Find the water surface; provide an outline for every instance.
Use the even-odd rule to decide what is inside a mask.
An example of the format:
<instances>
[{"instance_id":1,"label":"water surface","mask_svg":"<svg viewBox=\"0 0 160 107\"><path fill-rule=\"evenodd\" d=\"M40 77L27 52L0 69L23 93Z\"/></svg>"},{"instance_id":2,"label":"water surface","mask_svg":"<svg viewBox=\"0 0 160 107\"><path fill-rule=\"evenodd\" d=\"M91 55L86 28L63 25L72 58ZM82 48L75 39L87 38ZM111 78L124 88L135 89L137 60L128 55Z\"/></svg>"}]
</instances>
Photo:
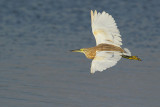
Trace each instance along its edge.
<instances>
[{"instance_id":1,"label":"water surface","mask_svg":"<svg viewBox=\"0 0 160 107\"><path fill-rule=\"evenodd\" d=\"M159 45L160 41L159 35L160 21L159 7L160 1L156 0L134 0L134 2L123 0L118 1L114 0L105 0L99 1L91 0L79 1L71 0L67 1L63 0L46 0L45 2L42 0L29 0L25 1L17 0L1 0L0 3L0 105L4 107L83 107L159 107L160 95L159 91L160 89L160 61L159 57L160 49ZM95 41L91 31L90 18L90 9L101 11L106 11L114 17L121 32L123 43L123 47L127 47L131 50L133 55L137 55L144 60L141 62L123 59L115 66L101 73L97 72L93 75L89 74L91 60L86 59L84 55L77 53L70 53L68 50L81 48L95 46Z\"/></svg>"}]
</instances>

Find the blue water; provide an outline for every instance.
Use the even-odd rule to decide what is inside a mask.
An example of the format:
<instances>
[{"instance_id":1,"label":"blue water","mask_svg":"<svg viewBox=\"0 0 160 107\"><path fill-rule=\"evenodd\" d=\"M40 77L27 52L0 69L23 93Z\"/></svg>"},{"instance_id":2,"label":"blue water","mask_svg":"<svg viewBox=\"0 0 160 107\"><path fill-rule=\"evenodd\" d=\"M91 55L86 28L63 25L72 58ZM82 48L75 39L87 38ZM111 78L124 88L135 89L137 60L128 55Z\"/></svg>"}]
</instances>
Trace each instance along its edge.
<instances>
[{"instance_id":1,"label":"blue water","mask_svg":"<svg viewBox=\"0 0 160 107\"><path fill-rule=\"evenodd\" d=\"M159 56L160 50L160 29L159 31L160 25L160 0L136 0L132 1L128 0L103 0L99 1L93 0L42 0L0 0L0 105L3 107L160 107L159 100L160 102L160 66L159 68L160 62ZM70 53L68 50L81 48L95 46L95 41L91 31L90 18L90 9L101 11L105 11L112 15L115 19L122 36L123 42L123 47L127 47L131 50L133 55L137 55L144 61L140 62L123 59L115 66L106 70L101 73L97 72L93 75L90 74L90 66L91 60L85 58L85 56L79 53Z\"/></svg>"}]
</instances>

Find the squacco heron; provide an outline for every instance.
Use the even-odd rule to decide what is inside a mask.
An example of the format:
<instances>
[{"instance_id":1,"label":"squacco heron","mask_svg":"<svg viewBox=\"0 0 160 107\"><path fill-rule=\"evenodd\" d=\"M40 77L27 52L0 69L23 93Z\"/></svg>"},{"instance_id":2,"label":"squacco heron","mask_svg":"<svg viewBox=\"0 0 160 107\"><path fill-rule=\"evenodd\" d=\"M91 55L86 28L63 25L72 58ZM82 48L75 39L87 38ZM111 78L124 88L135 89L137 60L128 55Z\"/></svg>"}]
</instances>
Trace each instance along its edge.
<instances>
[{"instance_id":1,"label":"squacco heron","mask_svg":"<svg viewBox=\"0 0 160 107\"><path fill-rule=\"evenodd\" d=\"M114 19L112 16L105 12L100 13L95 10L94 13L91 9L91 23L92 31L96 41L96 47L77 49L79 50L70 50L73 52L79 52L84 53L87 58L92 59L93 59L91 65L91 73L95 73L96 71L100 71L100 72L115 65L121 58L121 57L133 60L136 60L141 61L141 59L136 56L131 56L131 52L126 48L123 49L121 48L122 42L121 36Z\"/></svg>"}]
</instances>

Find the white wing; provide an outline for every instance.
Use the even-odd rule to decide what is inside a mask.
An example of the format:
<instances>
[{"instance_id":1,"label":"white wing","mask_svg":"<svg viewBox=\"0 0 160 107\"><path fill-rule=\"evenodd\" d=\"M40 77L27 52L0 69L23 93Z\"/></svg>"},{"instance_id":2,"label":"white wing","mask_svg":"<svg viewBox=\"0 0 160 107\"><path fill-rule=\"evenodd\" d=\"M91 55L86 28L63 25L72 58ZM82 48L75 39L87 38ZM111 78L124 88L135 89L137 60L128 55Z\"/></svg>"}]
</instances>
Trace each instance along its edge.
<instances>
[{"instance_id":1,"label":"white wing","mask_svg":"<svg viewBox=\"0 0 160 107\"><path fill-rule=\"evenodd\" d=\"M93 12L91 9L91 21L92 31L95 37L96 41L96 45L103 43L110 44L112 44L120 47L121 44L122 46L122 41L120 33L115 22L115 21L112 16L107 13L103 11L102 13L97 13L96 9L93 14Z\"/></svg>"},{"instance_id":2,"label":"white wing","mask_svg":"<svg viewBox=\"0 0 160 107\"><path fill-rule=\"evenodd\" d=\"M116 64L121 58L121 54L123 54L119 52L115 52L109 51L111 52L105 51L100 51L96 52L96 55L91 64L91 73L95 73L97 71L103 72L102 71L115 65L116 65Z\"/></svg>"}]
</instances>

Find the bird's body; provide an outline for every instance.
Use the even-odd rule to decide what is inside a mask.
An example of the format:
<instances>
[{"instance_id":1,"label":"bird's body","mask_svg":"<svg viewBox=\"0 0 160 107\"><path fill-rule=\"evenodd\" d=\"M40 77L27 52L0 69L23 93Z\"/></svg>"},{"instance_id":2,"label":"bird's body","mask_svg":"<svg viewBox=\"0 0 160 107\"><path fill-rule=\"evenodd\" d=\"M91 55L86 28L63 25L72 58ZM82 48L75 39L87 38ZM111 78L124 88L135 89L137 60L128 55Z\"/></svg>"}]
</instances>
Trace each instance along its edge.
<instances>
[{"instance_id":1,"label":"bird's body","mask_svg":"<svg viewBox=\"0 0 160 107\"><path fill-rule=\"evenodd\" d=\"M114 52L112 51L117 51L122 53L125 52L123 49L117 46L116 46L109 44L100 44L94 47L88 48L82 48L83 52L86 56L88 59L94 59L96 55L96 52L101 51L106 51L110 52L108 51Z\"/></svg>"},{"instance_id":2,"label":"bird's body","mask_svg":"<svg viewBox=\"0 0 160 107\"><path fill-rule=\"evenodd\" d=\"M105 12L99 13L98 14L96 10L95 9L94 14L92 10L91 11L91 21L92 31L95 37L97 46L89 48L84 48L76 50L72 50L72 52L80 52L85 54L87 58L92 59L93 59L91 66L91 73L95 73L95 71L102 71L115 65L121 58L121 57L134 60L138 60L141 61L141 59L135 56L131 56L131 52L127 49L125 48L123 49L121 48L122 42L121 36L116 24L112 16Z\"/></svg>"}]
</instances>

